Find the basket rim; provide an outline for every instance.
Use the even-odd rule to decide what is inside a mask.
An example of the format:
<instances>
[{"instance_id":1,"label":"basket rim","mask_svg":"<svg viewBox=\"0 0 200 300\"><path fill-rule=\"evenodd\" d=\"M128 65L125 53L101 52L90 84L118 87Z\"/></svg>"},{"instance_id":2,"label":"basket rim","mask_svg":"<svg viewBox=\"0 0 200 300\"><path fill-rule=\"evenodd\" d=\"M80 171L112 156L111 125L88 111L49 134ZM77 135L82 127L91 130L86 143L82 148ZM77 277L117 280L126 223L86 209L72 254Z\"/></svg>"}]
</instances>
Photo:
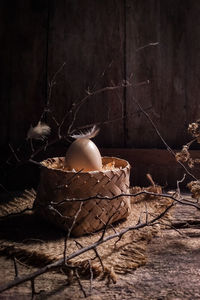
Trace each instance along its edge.
<instances>
[{"instance_id":1,"label":"basket rim","mask_svg":"<svg viewBox=\"0 0 200 300\"><path fill-rule=\"evenodd\" d=\"M60 171L68 174L72 173L74 174L80 171L72 170L67 170L53 167L50 165L46 165L46 161L47 163L49 160L50 164L52 161L52 163L59 159L62 160L64 160L65 157L50 157L40 162L43 168L46 168L50 170ZM109 159L112 161L114 160L120 162L120 161L123 162L124 166L115 169L123 170L130 169L131 167L128 161L124 159L122 159L118 157L107 156L103 156L102 159ZM106 173L112 171L112 169L108 169L106 170L85 171L82 171L79 173L84 174L91 174Z\"/></svg>"}]
</instances>

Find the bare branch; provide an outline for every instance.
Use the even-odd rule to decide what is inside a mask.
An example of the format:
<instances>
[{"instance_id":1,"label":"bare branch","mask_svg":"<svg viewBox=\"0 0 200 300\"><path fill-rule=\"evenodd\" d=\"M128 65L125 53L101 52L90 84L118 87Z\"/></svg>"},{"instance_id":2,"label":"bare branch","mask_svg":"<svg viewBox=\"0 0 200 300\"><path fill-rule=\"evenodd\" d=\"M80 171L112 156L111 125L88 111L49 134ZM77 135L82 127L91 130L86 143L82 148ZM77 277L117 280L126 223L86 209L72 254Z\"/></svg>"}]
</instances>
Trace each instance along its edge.
<instances>
[{"instance_id":1,"label":"bare branch","mask_svg":"<svg viewBox=\"0 0 200 300\"><path fill-rule=\"evenodd\" d=\"M112 91L118 89L124 88L126 86L123 84L116 86L111 86L102 88L93 92L91 92L85 96L82 100L78 101L74 106L73 111L74 112L72 121L70 125L69 126L67 134L68 136L71 135L71 130L74 125L75 121L77 117L77 115L79 111L82 106L90 97L95 96L106 91ZM67 113L64 117L61 123L60 127L62 126L66 118L69 113Z\"/></svg>"},{"instance_id":2,"label":"bare branch","mask_svg":"<svg viewBox=\"0 0 200 300\"><path fill-rule=\"evenodd\" d=\"M92 293L92 285L94 274L93 276L92 264L90 259L88 260L90 275L90 296Z\"/></svg>"},{"instance_id":3,"label":"bare branch","mask_svg":"<svg viewBox=\"0 0 200 300\"><path fill-rule=\"evenodd\" d=\"M13 258L14 267L15 273L15 278L18 278L19 272L18 271L17 262L15 256Z\"/></svg>"},{"instance_id":4,"label":"bare branch","mask_svg":"<svg viewBox=\"0 0 200 300\"><path fill-rule=\"evenodd\" d=\"M20 162L20 159L18 157L11 144L10 143L8 144L10 149L14 156L17 162Z\"/></svg>"},{"instance_id":5,"label":"bare branch","mask_svg":"<svg viewBox=\"0 0 200 300\"><path fill-rule=\"evenodd\" d=\"M185 180L186 174L184 174L182 178L183 179L177 180L177 191L179 195L181 194L180 189L180 183L181 183Z\"/></svg>"},{"instance_id":6,"label":"bare branch","mask_svg":"<svg viewBox=\"0 0 200 300\"><path fill-rule=\"evenodd\" d=\"M65 199L59 202L51 202L51 205L55 206L55 207L63 204L67 202L73 202L71 201L77 202L86 201L95 199L102 200L106 200L110 201L120 197L134 197L142 195L147 195L151 196L160 197L171 199L181 204L185 205L189 205L194 207L200 210L200 205L194 202L184 198L178 199L174 196L169 194L163 193L159 193L151 192L144 190L141 191L136 193L123 193L119 195L116 195L112 197L102 196L97 195L86 198L82 198L82 199L77 198Z\"/></svg>"},{"instance_id":7,"label":"bare branch","mask_svg":"<svg viewBox=\"0 0 200 300\"><path fill-rule=\"evenodd\" d=\"M75 269L75 275L76 277L80 288L83 293L83 294L86 299L87 295L86 292L81 282L80 277L78 273L77 269Z\"/></svg>"},{"instance_id":8,"label":"bare branch","mask_svg":"<svg viewBox=\"0 0 200 300\"><path fill-rule=\"evenodd\" d=\"M35 293L36 295L35 286L35 282L34 278L32 279L31 280L31 284L32 294L32 298L30 299L34 299Z\"/></svg>"},{"instance_id":9,"label":"bare branch","mask_svg":"<svg viewBox=\"0 0 200 300\"><path fill-rule=\"evenodd\" d=\"M155 222L162 218L173 206L175 202L173 202L163 210L163 212L151 220L150 220L147 225L146 222L131 226L123 229L115 234L104 237L104 239L96 241L95 243L91 244L90 245L80 249L66 257L67 262L76 257L90 250L94 250L95 249L100 245L112 239L118 238L121 237L128 232L133 230L137 230L143 228L147 226L153 226ZM61 268L59 267L63 266L64 262L63 258L62 258L58 260L41 268L34 272L17 278L14 280L4 284L0 286L0 292L2 292L11 288L15 286L17 286L23 283L31 280L41 275L54 269Z\"/></svg>"},{"instance_id":10,"label":"bare branch","mask_svg":"<svg viewBox=\"0 0 200 300\"><path fill-rule=\"evenodd\" d=\"M63 250L64 264L66 261L66 256L67 246L67 242L71 234L71 232L75 224L79 214L80 213L82 208L83 202L81 202L79 208L76 213L73 219L73 221L70 228L69 227L68 232L66 236L65 235L64 244L64 252Z\"/></svg>"},{"instance_id":11,"label":"bare branch","mask_svg":"<svg viewBox=\"0 0 200 300\"><path fill-rule=\"evenodd\" d=\"M95 246L93 249L96 255L96 256L98 259L101 265L103 273L105 269L101 258ZM100 240L99 239L99 241L100 241Z\"/></svg>"},{"instance_id":12,"label":"bare branch","mask_svg":"<svg viewBox=\"0 0 200 300\"><path fill-rule=\"evenodd\" d=\"M165 146L168 151L172 154L174 158L176 158L176 154L167 143L162 136L159 131L157 127L153 121L150 117L148 113L144 110L138 101L134 98L133 99L134 101L138 106L142 112L146 117L149 121L157 134ZM198 180L186 167L181 161L177 161L187 173L189 176L196 180Z\"/></svg>"},{"instance_id":13,"label":"bare branch","mask_svg":"<svg viewBox=\"0 0 200 300\"><path fill-rule=\"evenodd\" d=\"M78 249L82 248L83 248L83 245L79 242L76 240L73 241L75 242ZM78 248L78 247L79 247L80 248Z\"/></svg>"}]
</instances>

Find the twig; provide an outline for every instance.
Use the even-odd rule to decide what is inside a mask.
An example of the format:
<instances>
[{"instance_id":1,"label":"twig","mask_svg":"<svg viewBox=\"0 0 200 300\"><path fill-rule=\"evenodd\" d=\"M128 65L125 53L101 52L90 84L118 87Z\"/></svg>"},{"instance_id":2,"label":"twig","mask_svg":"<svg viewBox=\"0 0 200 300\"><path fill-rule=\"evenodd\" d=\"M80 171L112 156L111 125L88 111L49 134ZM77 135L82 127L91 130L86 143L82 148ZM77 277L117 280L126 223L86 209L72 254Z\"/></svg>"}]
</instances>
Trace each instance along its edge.
<instances>
[{"instance_id":1,"label":"twig","mask_svg":"<svg viewBox=\"0 0 200 300\"><path fill-rule=\"evenodd\" d=\"M75 269L75 275L76 277L80 288L83 293L83 294L86 299L87 295L86 292L81 282L80 277L78 273L77 269Z\"/></svg>"},{"instance_id":2,"label":"twig","mask_svg":"<svg viewBox=\"0 0 200 300\"><path fill-rule=\"evenodd\" d=\"M69 126L67 134L70 135L71 135L71 130L74 124L78 113L83 104L92 96L95 96L106 91L112 91L118 89L124 88L125 87L122 83L121 85L115 86L113 86L105 87L93 92L91 92L88 94L81 100L74 105L74 113L72 121L70 125ZM66 116L65 116L61 123L61 127L62 126L65 120Z\"/></svg>"},{"instance_id":3,"label":"twig","mask_svg":"<svg viewBox=\"0 0 200 300\"><path fill-rule=\"evenodd\" d=\"M185 180L186 174L184 174L182 178L183 179L177 180L177 191L179 195L181 194L180 191L180 183L181 183Z\"/></svg>"},{"instance_id":4,"label":"twig","mask_svg":"<svg viewBox=\"0 0 200 300\"><path fill-rule=\"evenodd\" d=\"M31 137L30 141L31 151L34 152L35 150L33 144L33 139Z\"/></svg>"},{"instance_id":5,"label":"twig","mask_svg":"<svg viewBox=\"0 0 200 300\"><path fill-rule=\"evenodd\" d=\"M79 208L76 213L73 219L73 220L72 224L68 230L68 232L64 239L64 252L63 250L64 264L66 261L66 254L67 246L67 242L71 234L71 232L75 224L79 214L80 213L82 208L83 202L81 202Z\"/></svg>"},{"instance_id":6,"label":"twig","mask_svg":"<svg viewBox=\"0 0 200 300\"><path fill-rule=\"evenodd\" d=\"M10 149L14 156L17 162L20 162L20 160L17 155L10 143L8 144Z\"/></svg>"},{"instance_id":7,"label":"twig","mask_svg":"<svg viewBox=\"0 0 200 300\"><path fill-rule=\"evenodd\" d=\"M83 245L81 243L76 240L73 241L75 242L78 249L83 248ZM78 248L79 245L80 248Z\"/></svg>"},{"instance_id":8,"label":"twig","mask_svg":"<svg viewBox=\"0 0 200 300\"><path fill-rule=\"evenodd\" d=\"M153 121L150 117L148 113L144 110L138 101L134 98L133 99L134 101L138 106L142 112L146 117L149 121L157 134L165 146L168 151L168 152L172 154L175 159L176 155L176 154L167 143L162 136L159 131L157 127ZM178 162L187 173L190 176L194 179L198 181L198 180L186 167L182 162L178 161L177 164Z\"/></svg>"},{"instance_id":9,"label":"twig","mask_svg":"<svg viewBox=\"0 0 200 300\"><path fill-rule=\"evenodd\" d=\"M145 221L147 225L148 223L148 214L147 203L145 201Z\"/></svg>"},{"instance_id":10,"label":"twig","mask_svg":"<svg viewBox=\"0 0 200 300\"><path fill-rule=\"evenodd\" d=\"M105 228L109 227L108 226L108 225L112 228L115 233L116 233L116 231L114 227L111 223L109 225L108 222L106 224L98 215L97 217L104 225L105 226L104 229L106 232ZM110 222L110 217L109 220ZM112 215L111 217L113 217Z\"/></svg>"},{"instance_id":11,"label":"twig","mask_svg":"<svg viewBox=\"0 0 200 300\"><path fill-rule=\"evenodd\" d=\"M103 273L105 269L101 258L95 246L93 249L96 255L96 256L98 259L101 265ZM100 242L100 239L99 240Z\"/></svg>"},{"instance_id":12,"label":"twig","mask_svg":"<svg viewBox=\"0 0 200 300\"><path fill-rule=\"evenodd\" d=\"M65 61L56 72L53 76L49 84L49 93L48 97L47 106L48 108L50 103L51 98L52 88L56 83L55 80L57 76L62 70L64 67L66 63Z\"/></svg>"},{"instance_id":13,"label":"twig","mask_svg":"<svg viewBox=\"0 0 200 300\"><path fill-rule=\"evenodd\" d=\"M155 183L152 178L151 174L146 174L146 176L149 181L153 187L155 187Z\"/></svg>"},{"instance_id":14,"label":"twig","mask_svg":"<svg viewBox=\"0 0 200 300\"><path fill-rule=\"evenodd\" d=\"M115 211L108 219L104 227L102 234L99 239L100 240L104 238L106 231L109 225L112 218L117 214L119 214L119 209L121 205L121 202Z\"/></svg>"},{"instance_id":15,"label":"twig","mask_svg":"<svg viewBox=\"0 0 200 300\"><path fill-rule=\"evenodd\" d=\"M14 255L13 259L15 274L15 278L18 278L19 272L18 274L18 269L16 259Z\"/></svg>"},{"instance_id":16,"label":"twig","mask_svg":"<svg viewBox=\"0 0 200 300\"><path fill-rule=\"evenodd\" d=\"M36 295L35 286L35 282L34 278L32 279L31 280L31 286L32 294L32 298L30 299L34 299L35 293Z\"/></svg>"},{"instance_id":17,"label":"twig","mask_svg":"<svg viewBox=\"0 0 200 300\"><path fill-rule=\"evenodd\" d=\"M146 222L138 224L138 225L127 227L116 233L112 235L106 236L103 240L99 240L92 244L80 249L66 257L67 262L76 257L90 250L92 250L96 248L103 243L104 243L110 240L121 237L128 232L134 230L138 230L147 226L152 226L157 221L163 217L173 206L175 202L173 202L163 210L163 212L151 220L150 220L147 225ZM64 263L63 258L62 258L58 260L41 268L34 272L17 278L14 280L4 284L0 286L0 292L2 292L11 288L15 286L17 286L23 283L31 280L41 275L54 269L60 268L63 264Z\"/></svg>"},{"instance_id":18,"label":"twig","mask_svg":"<svg viewBox=\"0 0 200 300\"><path fill-rule=\"evenodd\" d=\"M50 102L52 94L52 90L56 83L55 80L57 76L62 70L66 63L64 62L55 73L52 78L48 84L48 91L46 107L45 107L43 112L40 118L40 122L41 121L45 114L46 113L51 113L50 108ZM53 118L56 123L58 122L52 117L52 120Z\"/></svg>"},{"instance_id":19,"label":"twig","mask_svg":"<svg viewBox=\"0 0 200 300\"><path fill-rule=\"evenodd\" d=\"M93 275L92 264L90 258L88 261L90 273L90 291L89 289L90 296L92 293L92 288L93 278L94 276Z\"/></svg>"},{"instance_id":20,"label":"twig","mask_svg":"<svg viewBox=\"0 0 200 300\"><path fill-rule=\"evenodd\" d=\"M113 200L119 197L134 197L142 195L148 195L153 196L166 198L171 199L181 204L185 205L189 205L194 207L200 210L200 205L199 205L196 203L187 199L181 198L181 200L171 195L164 193L159 193L151 192L144 190L136 193L123 193L119 195L116 195L112 197L102 196L97 195L85 198L80 198L82 199L77 198L65 199L59 202L51 202L51 204L55 206L55 207L63 204L67 202L75 202L86 201L95 199L112 201Z\"/></svg>"},{"instance_id":21,"label":"twig","mask_svg":"<svg viewBox=\"0 0 200 300\"><path fill-rule=\"evenodd\" d=\"M17 263L23 266L24 267L29 268L31 267L26 264L22 262L18 259L15 257L15 259L16 263Z\"/></svg>"}]
</instances>

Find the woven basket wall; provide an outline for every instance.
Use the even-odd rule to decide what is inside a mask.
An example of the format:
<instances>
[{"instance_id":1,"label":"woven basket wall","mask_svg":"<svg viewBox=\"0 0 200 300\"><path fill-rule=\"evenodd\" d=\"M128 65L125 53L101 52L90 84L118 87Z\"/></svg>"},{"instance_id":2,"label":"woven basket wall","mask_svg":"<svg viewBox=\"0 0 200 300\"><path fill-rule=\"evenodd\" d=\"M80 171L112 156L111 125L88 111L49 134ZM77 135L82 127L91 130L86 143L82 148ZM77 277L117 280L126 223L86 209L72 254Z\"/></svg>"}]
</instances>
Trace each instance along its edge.
<instances>
[{"instance_id":1,"label":"woven basket wall","mask_svg":"<svg viewBox=\"0 0 200 300\"><path fill-rule=\"evenodd\" d=\"M115 169L110 169L103 171L95 171L75 173L76 172L68 171L62 169L64 158L59 157L48 159L42 162L41 178L35 202L35 210L41 215L63 229L68 230L73 225L71 233L75 236L80 236L103 228L110 218L109 224L128 217L130 210L130 201L129 197L121 197L111 200L101 200L96 198L91 200L81 201L77 202L73 201L66 202L59 205L54 203L58 203L66 199L82 199L98 195L112 197L120 194L129 192L129 182L130 166L128 162L119 158L107 157L102 157L103 165L106 165L114 161L115 165ZM74 221L76 215L76 220Z\"/></svg>"}]
</instances>

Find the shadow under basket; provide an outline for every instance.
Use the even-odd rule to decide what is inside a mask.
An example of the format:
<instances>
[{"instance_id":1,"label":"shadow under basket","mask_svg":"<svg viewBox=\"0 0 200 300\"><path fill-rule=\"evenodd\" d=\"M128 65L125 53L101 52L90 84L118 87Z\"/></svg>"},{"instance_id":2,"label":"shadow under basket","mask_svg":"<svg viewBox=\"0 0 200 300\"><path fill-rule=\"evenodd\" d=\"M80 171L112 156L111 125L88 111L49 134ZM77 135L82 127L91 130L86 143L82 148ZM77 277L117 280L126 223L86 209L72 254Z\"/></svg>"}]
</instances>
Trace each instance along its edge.
<instances>
[{"instance_id":1,"label":"shadow under basket","mask_svg":"<svg viewBox=\"0 0 200 300\"><path fill-rule=\"evenodd\" d=\"M90 200L76 201L73 199L85 199L96 196L105 197L112 197L122 194L129 193L129 184L130 166L127 161L113 157L102 157L103 166L102 171L75 172L64 170L64 157L48 158L42 162L42 167L40 181L34 205L36 212L46 219L52 222L61 228L67 231L70 229L73 236L79 236L97 231L102 228L108 223L110 224L119 220L127 218L130 212L130 198L122 196L116 198L112 200L95 198Z\"/></svg>"}]
</instances>

